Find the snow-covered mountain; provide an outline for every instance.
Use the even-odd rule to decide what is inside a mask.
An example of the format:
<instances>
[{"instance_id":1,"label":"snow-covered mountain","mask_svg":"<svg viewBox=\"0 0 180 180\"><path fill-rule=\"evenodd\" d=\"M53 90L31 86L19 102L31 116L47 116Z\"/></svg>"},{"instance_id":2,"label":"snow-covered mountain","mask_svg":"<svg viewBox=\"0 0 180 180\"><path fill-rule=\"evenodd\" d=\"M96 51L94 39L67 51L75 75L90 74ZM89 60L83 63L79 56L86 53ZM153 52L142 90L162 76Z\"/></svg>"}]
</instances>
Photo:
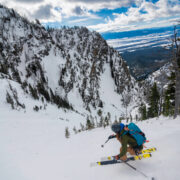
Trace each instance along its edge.
<instances>
[{"instance_id":1,"label":"snow-covered mountain","mask_svg":"<svg viewBox=\"0 0 180 180\"><path fill-rule=\"evenodd\" d=\"M105 40L96 32L91 32L87 29L83 27L66 28L58 29L44 28L37 19L35 23L29 21L25 18L16 13L13 9L9 9L1 5L0 10L0 71L1 91L2 97L1 106L7 106L7 102L11 104L12 108L17 109L29 109L40 110L51 104L55 104L59 107L64 107L72 110L89 112L96 111L100 108L107 112L113 112L119 115L119 109L124 116L127 107L129 113L142 102L143 97L143 93L133 77L130 74L129 69L118 52L108 46ZM32 103L25 103L31 99Z\"/></svg>"},{"instance_id":2,"label":"snow-covered mountain","mask_svg":"<svg viewBox=\"0 0 180 180\"><path fill-rule=\"evenodd\" d=\"M164 89L166 88L168 83L169 83L169 81L168 76L169 78L171 73L173 69L173 68L171 63L168 63L166 64L156 71L149 75L147 79L144 80L146 81L144 81L146 85L146 87L148 83L151 87L154 83L156 83L160 90L161 89L163 88Z\"/></svg>"},{"instance_id":3,"label":"snow-covered mountain","mask_svg":"<svg viewBox=\"0 0 180 180\"><path fill-rule=\"evenodd\" d=\"M172 70L172 65L171 63L167 63L158 70L154 72L150 75L147 77L149 78L145 79L151 83L156 82L158 84L162 83L165 84L167 83L168 75L169 77Z\"/></svg>"}]
</instances>

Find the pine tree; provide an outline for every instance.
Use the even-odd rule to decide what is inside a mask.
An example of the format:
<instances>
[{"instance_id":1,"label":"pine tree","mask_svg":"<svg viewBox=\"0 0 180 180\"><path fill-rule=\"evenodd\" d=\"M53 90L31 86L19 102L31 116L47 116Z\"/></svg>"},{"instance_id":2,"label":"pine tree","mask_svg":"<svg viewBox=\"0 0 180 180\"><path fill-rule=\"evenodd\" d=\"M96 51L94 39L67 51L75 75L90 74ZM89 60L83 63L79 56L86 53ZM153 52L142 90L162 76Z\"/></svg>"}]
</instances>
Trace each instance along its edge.
<instances>
[{"instance_id":1,"label":"pine tree","mask_svg":"<svg viewBox=\"0 0 180 180\"><path fill-rule=\"evenodd\" d=\"M167 116L172 115L174 114L175 98L175 73L173 72L171 72L171 74L168 78L170 81L170 83L169 83L167 88L165 92L163 106L163 115Z\"/></svg>"},{"instance_id":2,"label":"pine tree","mask_svg":"<svg viewBox=\"0 0 180 180\"><path fill-rule=\"evenodd\" d=\"M7 91L6 93L6 99L7 103L11 104L12 109L14 109L14 103L13 99L9 93Z\"/></svg>"},{"instance_id":3,"label":"pine tree","mask_svg":"<svg viewBox=\"0 0 180 180\"><path fill-rule=\"evenodd\" d=\"M131 113L130 116L130 121L131 123L133 119Z\"/></svg>"},{"instance_id":4,"label":"pine tree","mask_svg":"<svg viewBox=\"0 0 180 180\"><path fill-rule=\"evenodd\" d=\"M116 115L115 118L114 124L117 124L118 122Z\"/></svg>"},{"instance_id":5,"label":"pine tree","mask_svg":"<svg viewBox=\"0 0 180 180\"><path fill-rule=\"evenodd\" d=\"M150 91L149 101L148 116L149 117L151 118L156 117L159 115L159 101L160 97L157 87L156 83L154 83L154 84Z\"/></svg>"},{"instance_id":6,"label":"pine tree","mask_svg":"<svg viewBox=\"0 0 180 180\"><path fill-rule=\"evenodd\" d=\"M39 99L39 98L38 94L37 89L32 87L30 83L29 85L29 90L31 94L34 99Z\"/></svg>"},{"instance_id":7,"label":"pine tree","mask_svg":"<svg viewBox=\"0 0 180 180\"><path fill-rule=\"evenodd\" d=\"M80 122L81 131L84 131L85 130L85 126L81 123Z\"/></svg>"},{"instance_id":8,"label":"pine tree","mask_svg":"<svg viewBox=\"0 0 180 180\"><path fill-rule=\"evenodd\" d=\"M86 129L88 130L92 129L91 121L88 119L87 118L86 125Z\"/></svg>"},{"instance_id":9,"label":"pine tree","mask_svg":"<svg viewBox=\"0 0 180 180\"><path fill-rule=\"evenodd\" d=\"M102 116L101 115L98 127L102 127L104 123L104 117Z\"/></svg>"},{"instance_id":10,"label":"pine tree","mask_svg":"<svg viewBox=\"0 0 180 180\"><path fill-rule=\"evenodd\" d=\"M65 137L68 138L70 137L70 133L68 127L66 127L65 130Z\"/></svg>"},{"instance_id":11,"label":"pine tree","mask_svg":"<svg viewBox=\"0 0 180 180\"><path fill-rule=\"evenodd\" d=\"M101 118L102 114L102 110L100 108L97 112L97 113Z\"/></svg>"},{"instance_id":12,"label":"pine tree","mask_svg":"<svg viewBox=\"0 0 180 180\"><path fill-rule=\"evenodd\" d=\"M172 110L170 99L168 95L166 95L164 100L163 107L163 115L165 116L169 116L171 113L171 108Z\"/></svg>"},{"instance_id":13,"label":"pine tree","mask_svg":"<svg viewBox=\"0 0 180 180\"><path fill-rule=\"evenodd\" d=\"M90 121L92 120L89 119L89 117L88 115L86 122L86 130L89 130L94 128L94 123Z\"/></svg>"},{"instance_id":14,"label":"pine tree","mask_svg":"<svg viewBox=\"0 0 180 180\"><path fill-rule=\"evenodd\" d=\"M138 121L138 115L136 113L135 119L136 117L136 121Z\"/></svg>"},{"instance_id":15,"label":"pine tree","mask_svg":"<svg viewBox=\"0 0 180 180\"><path fill-rule=\"evenodd\" d=\"M109 126L110 122L110 115L108 113L104 120L104 124L105 128L107 126Z\"/></svg>"},{"instance_id":16,"label":"pine tree","mask_svg":"<svg viewBox=\"0 0 180 180\"><path fill-rule=\"evenodd\" d=\"M147 119L147 112L146 105L145 104L141 104L140 109L139 107L139 112L141 116L141 120L143 120Z\"/></svg>"},{"instance_id":17,"label":"pine tree","mask_svg":"<svg viewBox=\"0 0 180 180\"><path fill-rule=\"evenodd\" d=\"M75 134L77 134L77 130L75 126L74 126L73 130Z\"/></svg>"},{"instance_id":18,"label":"pine tree","mask_svg":"<svg viewBox=\"0 0 180 180\"><path fill-rule=\"evenodd\" d=\"M110 125L111 123L111 115L109 111L107 114L107 115L109 122Z\"/></svg>"},{"instance_id":19,"label":"pine tree","mask_svg":"<svg viewBox=\"0 0 180 180\"><path fill-rule=\"evenodd\" d=\"M129 118L128 115L128 107L131 101L132 96L128 93L130 92L126 92L126 93L122 95L122 103L123 105L126 109L126 122L128 123Z\"/></svg>"}]
</instances>

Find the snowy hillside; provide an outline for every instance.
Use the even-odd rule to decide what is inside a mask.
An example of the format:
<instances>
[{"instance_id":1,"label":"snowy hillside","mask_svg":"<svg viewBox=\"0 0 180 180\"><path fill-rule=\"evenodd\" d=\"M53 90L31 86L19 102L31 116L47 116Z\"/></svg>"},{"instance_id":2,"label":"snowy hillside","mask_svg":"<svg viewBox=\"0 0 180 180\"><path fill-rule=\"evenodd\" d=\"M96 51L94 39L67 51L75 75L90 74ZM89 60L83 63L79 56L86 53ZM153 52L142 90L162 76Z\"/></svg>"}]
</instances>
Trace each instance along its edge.
<instances>
[{"instance_id":1,"label":"snowy hillside","mask_svg":"<svg viewBox=\"0 0 180 180\"><path fill-rule=\"evenodd\" d=\"M93 130L80 133L76 135L71 132L70 138L66 140L64 130L66 126L78 124L80 120L76 113L72 113L67 117L65 117L71 121L61 121L58 117L64 113L59 110L59 114L54 114L54 111L52 107L51 111L37 114L20 113L16 111L10 111L9 115L1 110L0 117L0 142L1 146L0 151L0 179L5 180L51 180L49 179L58 180L72 180L76 179L81 180L87 180L100 179L107 180L111 179L116 180L120 179L129 180L142 180L146 179L139 173L133 170L124 164L111 165L105 166L90 167L91 162L99 161L101 157L109 155L115 155L119 153L120 143L114 139L108 142L103 149L100 145L105 142L107 138L112 132L109 127L103 128L98 128ZM147 139L151 141L146 144L147 148L152 147L156 147L157 151L152 153L152 157L149 159L144 159L129 163L150 177L154 177L158 180L179 180L180 174L179 168L180 162L180 149L178 144L178 140L180 137L180 116L176 120L161 117L158 119L152 119L137 123L142 130L146 133Z\"/></svg>"},{"instance_id":2,"label":"snowy hillside","mask_svg":"<svg viewBox=\"0 0 180 180\"><path fill-rule=\"evenodd\" d=\"M71 109L75 112L92 114L90 113L102 109L105 113L112 112L114 117L120 115L119 110L121 110L121 116L125 116L126 111L134 117L137 112L135 109L141 102L143 98L143 92L137 83L131 75L127 66L117 51L107 45L106 41L96 32L90 32L87 28L80 27L56 29L45 28L37 21L33 23L22 17L13 10L0 5L0 81L4 84L0 88L2 95L1 106L11 107L17 110L28 111L29 109L39 111L43 110L53 105L59 108Z\"/></svg>"},{"instance_id":3,"label":"snowy hillside","mask_svg":"<svg viewBox=\"0 0 180 180\"><path fill-rule=\"evenodd\" d=\"M170 63L168 63L166 64L156 71L151 74L143 81L142 81L144 89L144 93L145 91L147 95L148 93L150 88L152 88L153 84L156 83L159 91L161 93L166 90L169 83L170 83L170 79L169 81L168 76L169 78L172 71L172 64Z\"/></svg>"},{"instance_id":4,"label":"snowy hillside","mask_svg":"<svg viewBox=\"0 0 180 180\"><path fill-rule=\"evenodd\" d=\"M153 84L154 82L158 83L156 84L163 87L167 85L168 81L168 76L170 76L172 69L172 64L170 63L168 63L163 66L161 68L150 75L148 77L145 81L151 83L149 84Z\"/></svg>"}]
</instances>

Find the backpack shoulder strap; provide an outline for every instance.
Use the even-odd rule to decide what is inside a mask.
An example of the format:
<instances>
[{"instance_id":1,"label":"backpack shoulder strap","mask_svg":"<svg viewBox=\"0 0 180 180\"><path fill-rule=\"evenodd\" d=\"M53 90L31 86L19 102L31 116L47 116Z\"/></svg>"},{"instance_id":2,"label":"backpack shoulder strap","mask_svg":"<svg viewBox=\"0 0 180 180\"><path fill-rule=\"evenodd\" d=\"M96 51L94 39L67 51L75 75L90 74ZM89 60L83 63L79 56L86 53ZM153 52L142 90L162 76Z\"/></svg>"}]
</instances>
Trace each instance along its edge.
<instances>
[{"instance_id":1,"label":"backpack shoulder strap","mask_svg":"<svg viewBox=\"0 0 180 180\"><path fill-rule=\"evenodd\" d=\"M121 137L128 133L128 132L124 130L118 135Z\"/></svg>"}]
</instances>

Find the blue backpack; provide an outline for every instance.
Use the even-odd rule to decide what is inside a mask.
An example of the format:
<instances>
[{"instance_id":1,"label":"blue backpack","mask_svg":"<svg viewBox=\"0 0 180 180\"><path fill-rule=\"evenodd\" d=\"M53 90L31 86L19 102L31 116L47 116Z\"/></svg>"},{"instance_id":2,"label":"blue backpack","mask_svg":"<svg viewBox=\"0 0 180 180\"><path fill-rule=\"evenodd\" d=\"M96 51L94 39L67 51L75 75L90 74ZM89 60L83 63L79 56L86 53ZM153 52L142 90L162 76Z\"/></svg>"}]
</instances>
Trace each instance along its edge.
<instances>
[{"instance_id":1,"label":"blue backpack","mask_svg":"<svg viewBox=\"0 0 180 180\"><path fill-rule=\"evenodd\" d=\"M128 126L129 131L125 134L129 133L137 142L138 146L144 145L142 144L146 142L146 138L145 135L136 124L132 123L131 122Z\"/></svg>"}]
</instances>

